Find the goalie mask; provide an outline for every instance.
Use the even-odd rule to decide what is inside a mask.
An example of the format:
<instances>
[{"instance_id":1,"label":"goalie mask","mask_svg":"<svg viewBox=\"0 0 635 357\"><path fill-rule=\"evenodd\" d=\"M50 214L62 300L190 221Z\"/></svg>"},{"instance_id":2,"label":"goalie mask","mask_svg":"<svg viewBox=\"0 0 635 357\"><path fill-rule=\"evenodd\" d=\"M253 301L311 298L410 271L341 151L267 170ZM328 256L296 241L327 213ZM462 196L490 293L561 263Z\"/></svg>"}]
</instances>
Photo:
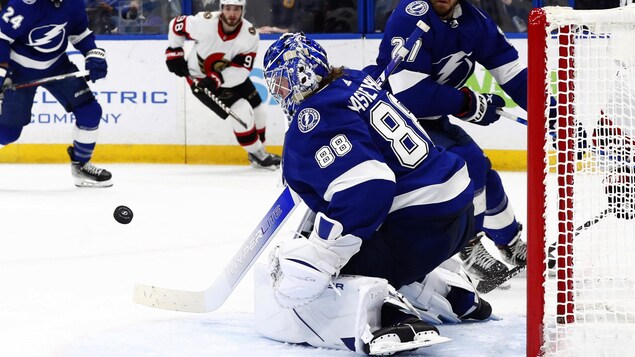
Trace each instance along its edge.
<instances>
[{"instance_id":1,"label":"goalie mask","mask_svg":"<svg viewBox=\"0 0 635 357\"><path fill-rule=\"evenodd\" d=\"M264 60L265 68L264 76L272 96L279 102L288 116L292 117L299 104L309 95L318 89L320 83L328 74L330 70L326 52L317 42L308 38L301 33L288 33L281 36L277 41L272 44L265 54Z\"/></svg>"}]
</instances>

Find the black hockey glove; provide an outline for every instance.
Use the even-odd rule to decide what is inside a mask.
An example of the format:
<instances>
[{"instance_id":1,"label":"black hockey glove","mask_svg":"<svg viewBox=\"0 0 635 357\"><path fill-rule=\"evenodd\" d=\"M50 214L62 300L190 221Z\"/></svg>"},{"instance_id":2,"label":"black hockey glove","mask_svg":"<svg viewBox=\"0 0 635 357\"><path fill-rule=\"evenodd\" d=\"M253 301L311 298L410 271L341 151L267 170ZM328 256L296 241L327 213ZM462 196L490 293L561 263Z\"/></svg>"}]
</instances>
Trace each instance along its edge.
<instances>
[{"instance_id":1,"label":"black hockey glove","mask_svg":"<svg viewBox=\"0 0 635 357\"><path fill-rule=\"evenodd\" d=\"M489 125L499 119L500 115L496 113L497 109L503 108L505 106L505 102L503 98L495 94L483 94L475 92L466 87L464 87L459 90L464 93L465 97L463 106L461 113L454 115L457 117L465 121L484 126Z\"/></svg>"},{"instance_id":2,"label":"black hockey glove","mask_svg":"<svg viewBox=\"0 0 635 357\"><path fill-rule=\"evenodd\" d=\"M93 83L97 80L106 77L107 73L108 66L105 57L105 50L98 48L89 50L86 54L85 61L85 67L89 72L90 79Z\"/></svg>"},{"instance_id":3,"label":"black hockey glove","mask_svg":"<svg viewBox=\"0 0 635 357\"><path fill-rule=\"evenodd\" d=\"M223 83L224 81L221 74L215 72L211 72L209 75L198 82L198 87L209 90L210 92L215 93L218 89Z\"/></svg>"},{"instance_id":4,"label":"black hockey glove","mask_svg":"<svg viewBox=\"0 0 635 357\"><path fill-rule=\"evenodd\" d=\"M166 64L169 71L175 74L180 77L184 77L189 75L188 65L184 57L185 55L183 48L180 47L176 48L167 48L165 52L166 58Z\"/></svg>"}]
</instances>

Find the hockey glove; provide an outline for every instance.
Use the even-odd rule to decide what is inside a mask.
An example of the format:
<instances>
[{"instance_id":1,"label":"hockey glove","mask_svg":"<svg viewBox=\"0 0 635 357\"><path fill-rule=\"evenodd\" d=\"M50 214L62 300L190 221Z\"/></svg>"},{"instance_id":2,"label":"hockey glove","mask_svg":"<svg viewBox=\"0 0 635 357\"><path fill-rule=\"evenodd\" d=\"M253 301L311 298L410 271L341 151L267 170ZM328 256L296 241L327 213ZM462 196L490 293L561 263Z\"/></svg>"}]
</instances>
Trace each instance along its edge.
<instances>
[{"instance_id":1,"label":"hockey glove","mask_svg":"<svg viewBox=\"0 0 635 357\"><path fill-rule=\"evenodd\" d=\"M13 90L11 89L12 83L11 79L7 77L8 72L7 69L0 67L0 100L2 100L9 97L13 94Z\"/></svg>"},{"instance_id":2,"label":"hockey glove","mask_svg":"<svg viewBox=\"0 0 635 357\"><path fill-rule=\"evenodd\" d=\"M198 82L197 86L203 89L206 89L213 93L215 93L218 89L224 82L224 81L221 74L215 72L211 72L209 75Z\"/></svg>"},{"instance_id":3,"label":"hockey glove","mask_svg":"<svg viewBox=\"0 0 635 357\"><path fill-rule=\"evenodd\" d=\"M184 77L189 75L188 65L184 57L185 55L183 48L180 47L176 48L167 48L165 52L166 58L166 64L169 71L175 74L180 77Z\"/></svg>"},{"instance_id":4,"label":"hockey glove","mask_svg":"<svg viewBox=\"0 0 635 357\"><path fill-rule=\"evenodd\" d=\"M343 228L339 222L330 219L318 212L315 224L315 228L308 239L302 237L283 242L272 252L271 261L272 274L274 278L274 295L279 305L285 308L291 308L306 305L321 295L324 290L331 283L333 276L337 276L340 270L361 247L361 238L351 235L341 235Z\"/></svg>"},{"instance_id":5,"label":"hockey glove","mask_svg":"<svg viewBox=\"0 0 635 357\"><path fill-rule=\"evenodd\" d=\"M503 98L495 94L483 94L475 92L465 87L459 89L465 94L464 104L461 113L457 114L456 117L468 122L484 126L489 125L499 119L500 115L496 113L496 110L505 106L505 102Z\"/></svg>"},{"instance_id":6,"label":"hockey glove","mask_svg":"<svg viewBox=\"0 0 635 357\"><path fill-rule=\"evenodd\" d=\"M108 66L105 57L105 51L99 48L95 48L87 52L85 59L85 67L89 72L90 80L94 83L95 81L106 77L107 73Z\"/></svg>"}]
</instances>

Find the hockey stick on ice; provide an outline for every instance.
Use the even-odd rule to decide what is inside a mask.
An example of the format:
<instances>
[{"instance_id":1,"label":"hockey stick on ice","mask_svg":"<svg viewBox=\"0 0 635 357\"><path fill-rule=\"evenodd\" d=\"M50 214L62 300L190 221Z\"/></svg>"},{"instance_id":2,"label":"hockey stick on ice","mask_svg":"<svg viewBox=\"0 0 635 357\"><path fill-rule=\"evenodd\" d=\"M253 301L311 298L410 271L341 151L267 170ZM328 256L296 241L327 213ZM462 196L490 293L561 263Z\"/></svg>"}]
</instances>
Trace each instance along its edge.
<instances>
[{"instance_id":1,"label":"hockey stick on ice","mask_svg":"<svg viewBox=\"0 0 635 357\"><path fill-rule=\"evenodd\" d=\"M278 198L271 208L226 267L221 275L207 289L200 291L189 291L165 288L142 284L135 285L133 295L134 302L151 307L169 310L199 313L210 312L219 308L229 296L239 282L260 255L300 201L299 197L287 187ZM419 20L416 28L411 35L406 44L391 61L380 77L382 85L388 75L400 64L415 43L429 27ZM307 213L300 226L301 228L311 215Z\"/></svg>"},{"instance_id":2,"label":"hockey stick on ice","mask_svg":"<svg viewBox=\"0 0 635 357\"><path fill-rule=\"evenodd\" d=\"M189 76L187 77L196 85L195 91L202 91L208 97L218 106L225 112L234 119L242 126L246 129L248 128L246 123L230 108L226 105L215 95L208 89L199 87L198 86L199 80L193 77Z\"/></svg>"},{"instance_id":3,"label":"hockey stick on ice","mask_svg":"<svg viewBox=\"0 0 635 357\"><path fill-rule=\"evenodd\" d=\"M135 285L133 299L136 303L156 308L178 311L200 313L213 311L219 308L228 297L271 240L289 217L300 201L299 197L287 187L282 193L260 222L212 285L201 291L187 291L140 284Z\"/></svg>"},{"instance_id":4,"label":"hockey stick on ice","mask_svg":"<svg viewBox=\"0 0 635 357\"><path fill-rule=\"evenodd\" d=\"M480 293L484 294L489 292L493 290L525 270L526 266L521 266L519 265L509 270L506 274L498 276L493 279L487 280L480 280L475 289Z\"/></svg>"},{"instance_id":5,"label":"hockey stick on ice","mask_svg":"<svg viewBox=\"0 0 635 357\"><path fill-rule=\"evenodd\" d=\"M84 71L80 71L54 76L48 77L26 82L14 84L8 87L10 88L8 89L15 90L30 87L36 86L51 82L58 81L71 78L75 78L82 77L86 79L89 77L89 71L85 70Z\"/></svg>"}]
</instances>

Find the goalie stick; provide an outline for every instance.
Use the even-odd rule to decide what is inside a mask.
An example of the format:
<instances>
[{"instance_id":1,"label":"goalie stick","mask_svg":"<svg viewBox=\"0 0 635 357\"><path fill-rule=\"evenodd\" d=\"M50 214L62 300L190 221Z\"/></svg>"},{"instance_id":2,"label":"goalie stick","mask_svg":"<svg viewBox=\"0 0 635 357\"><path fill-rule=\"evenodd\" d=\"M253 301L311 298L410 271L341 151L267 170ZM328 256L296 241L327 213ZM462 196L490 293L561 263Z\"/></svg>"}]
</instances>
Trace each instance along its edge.
<instances>
[{"instance_id":1,"label":"goalie stick","mask_svg":"<svg viewBox=\"0 0 635 357\"><path fill-rule=\"evenodd\" d=\"M231 293L268 244L301 201L287 186L260 222L212 285L202 291L187 291L140 284L135 285L133 299L135 303L161 309L198 313L214 311L220 307Z\"/></svg>"},{"instance_id":2,"label":"goalie stick","mask_svg":"<svg viewBox=\"0 0 635 357\"><path fill-rule=\"evenodd\" d=\"M287 186L257 227L247 239L220 275L207 289L199 291L192 291L164 288L143 284L134 285L133 299L135 303L155 308L185 312L202 313L214 311L222 305L277 232L300 202L300 198L288 188ZM419 21L416 28L411 35L404 46L391 61L378 79L378 83L383 84L385 80L396 68L407 55L417 40L430 29L423 21ZM309 219L304 217L303 222ZM308 213L305 217L311 216Z\"/></svg>"}]
</instances>

